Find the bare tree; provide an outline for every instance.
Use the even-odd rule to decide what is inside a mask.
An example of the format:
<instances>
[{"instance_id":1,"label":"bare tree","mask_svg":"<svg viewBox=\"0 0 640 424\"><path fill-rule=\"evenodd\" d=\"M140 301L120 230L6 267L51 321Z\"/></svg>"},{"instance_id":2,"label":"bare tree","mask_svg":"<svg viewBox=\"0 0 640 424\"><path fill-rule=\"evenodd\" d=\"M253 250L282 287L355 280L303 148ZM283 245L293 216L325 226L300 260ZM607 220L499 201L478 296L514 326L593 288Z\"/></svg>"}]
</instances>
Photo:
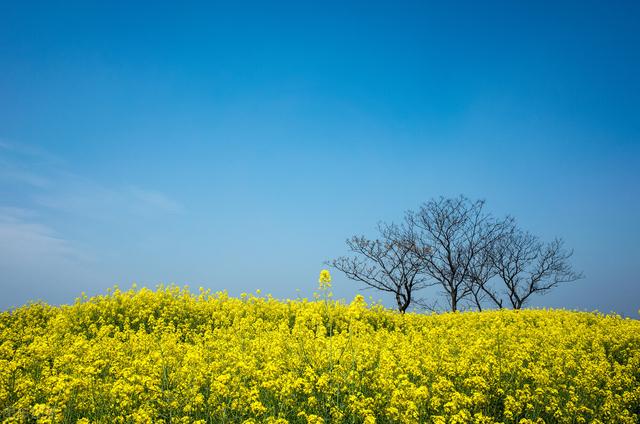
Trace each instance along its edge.
<instances>
[{"instance_id":1,"label":"bare tree","mask_svg":"<svg viewBox=\"0 0 640 424\"><path fill-rule=\"evenodd\" d=\"M565 249L563 240L557 238L547 244L542 243L537 237L514 226L509 233L500 238L491 249L491 258L496 274L504 284L509 301L514 309L521 309L533 294L543 294L561 283L574 281L583 277L581 273L574 272L568 260L574 252Z\"/></svg>"},{"instance_id":2,"label":"bare tree","mask_svg":"<svg viewBox=\"0 0 640 424\"><path fill-rule=\"evenodd\" d=\"M478 254L470 266L469 277L468 279L469 289L473 305L480 311L482 311L484 303L489 302L501 309L503 308L503 300L500 295L489 283L493 280L497 273L491 259L490 250L493 246L489 245Z\"/></svg>"},{"instance_id":3,"label":"bare tree","mask_svg":"<svg viewBox=\"0 0 640 424\"><path fill-rule=\"evenodd\" d=\"M409 233L404 229L393 224L379 223L378 228L381 237L372 241L363 236L355 236L346 241L348 248L356 255L352 257L340 257L327 263L341 271L350 279L361 282L369 287L394 294L399 312L403 313L408 309L414 299L415 292L430 285L423 272L424 262L415 254L415 244L405 236Z\"/></svg>"},{"instance_id":4,"label":"bare tree","mask_svg":"<svg viewBox=\"0 0 640 424\"><path fill-rule=\"evenodd\" d=\"M452 311L458 310L461 302L474 294L474 281L490 277L490 272L482 256L500 235L504 227L502 223L484 211L484 201L471 201L462 195L456 198L445 198L433 199L423 204L417 212L408 211L406 215L406 226L409 236L408 241L415 244L416 255L423 261L424 273L433 280L439 283L448 299L449 306ZM484 292L480 291L475 293L479 296Z\"/></svg>"},{"instance_id":5,"label":"bare tree","mask_svg":"<svg viewBox=\"0 0 640 424\"><path fill-rule=\"evenodd\" d=\"M429 200L416 211L407 211L402 226L379 223L380 238L373 240L358 235L346 241L348 246L355 256L337 258L328 264L343 272L349 278L363 283L369 287L394 294L399 312L405 312L412 303L431 310L439 308L437 302L416 298L416 291L429 286L440 286L452 311L469 306L482 310L486 304L501 308L510 304L514 309L521 309L533 294L542 294L564 282L574 281L582 277L581 273L574 272L569 262L573 252L565 249L561 238L544 245L537 237L518 228L512 218L497 219L484 210L484 200L472 201L463 196L453 198L441 198Z\"/></svg>"}]
</instances>

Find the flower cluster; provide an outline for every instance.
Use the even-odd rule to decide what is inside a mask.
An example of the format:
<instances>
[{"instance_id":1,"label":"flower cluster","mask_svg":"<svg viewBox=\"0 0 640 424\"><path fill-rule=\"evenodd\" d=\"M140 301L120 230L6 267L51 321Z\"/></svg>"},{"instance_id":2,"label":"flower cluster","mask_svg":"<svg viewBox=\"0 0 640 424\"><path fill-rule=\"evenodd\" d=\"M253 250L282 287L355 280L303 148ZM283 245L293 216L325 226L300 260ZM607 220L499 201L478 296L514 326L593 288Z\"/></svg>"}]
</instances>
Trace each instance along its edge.
<instances>
[{"instance_id":1,"label":"flower cluster","mask_svg":"<svg viewBox=\"0 0 640 424\"><path fill-rule=\"evenodd\" d=\"M640 321L612 316L556 310L495 311L435 314L400 314L377 305L367 305L361 295L349 304L337 301L277 300L269 296L232 298L225 293L193 292L172 286L149 290L112 291L108 295L79 299L74 305L53 307L38 303L0 313L0 421L7 423L31 422L46 423L367 423L638 423L640 405Z\"/></svg>"},{"instance_id":2,"label":"flower cluster","mask_svg":"<svg viewBox=\"0 0 640 424\"><path fill-rule=\"evenodd\" d=\"M331 275L329 271L325 269L324 269L320 272L319 281L319 289L321 290L326 289L330 289L331 287Z\"/></svg>"}]
</instances>

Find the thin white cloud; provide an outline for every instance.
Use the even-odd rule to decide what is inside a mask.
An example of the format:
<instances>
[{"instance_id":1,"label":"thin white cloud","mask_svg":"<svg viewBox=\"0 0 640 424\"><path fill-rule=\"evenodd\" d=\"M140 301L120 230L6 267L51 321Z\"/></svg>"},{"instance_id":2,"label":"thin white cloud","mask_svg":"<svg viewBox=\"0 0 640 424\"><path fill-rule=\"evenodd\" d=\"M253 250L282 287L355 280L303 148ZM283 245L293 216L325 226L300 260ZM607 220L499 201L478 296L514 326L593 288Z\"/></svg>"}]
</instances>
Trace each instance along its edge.
<instances>
[{"instance_id":1,"label":"thin white cloud","mask_svg":"<svg viewBox=\"0 0 640 424\"><path fill-rule=\"evenodd\" d=\"M25 270L41 269L48 265L57 264L62 265L77 264L87 258L78 249L74 248L73 244L56 233L52 228L37 221L37 213L27 209L8 207L0 207L0 241L0 268L4 269Z\"/></svg>"},{"instance_id":2,"label":"thin white cloud","mask_svg":"<svg viewBox=\"0 0 640 424\"><path fill-rule=\"evenodd\" d=\"M18 219L32 219L37 217L37 213L31 210L17 207L7 206L0 206L0 220L10 221L14 221Z\"/></svg>"},{"instance_id":3,"label":"thin white cloud","mask_svg":"<svg viewBox=\"0 0 640 424\"><path fill-rule=\"evenodd\" d=\"M97 181L76 173L63 161L38 149L0 140L0 188L11 194L0 200L0 294L0 309L41 298L56 302L68 302L82 291L101 288L117 282L118 271L107 265L120 253L110 248L126 237L129 231L138 227L140 222L152 218L159 224L172 215L184 212L182 205L163 192L135 184L117 185Z\"/></svg>"},{"instance_id":4,"label":"thin white cloud","mask_svg":"<svg viewBox=\"0 0 640 424\"><path fill-rule=\"evenodd\" d=\"M65 254L70 252L71 250L63 239L56 237L54 232L49 228L41 224L25 222L20 216L5 214L9 208L2 208L5 210L0 213L0 237L4 241L3 247L11 247L11 251L17 251L22 254L28 251L23 248L29 246L28 253L38 255L46 252L54 254ZM6 249L2 253L8 253ZM27 214L20 214L24 216Z\"/></svg>"},{"instance_id":5,"label":"thin white cloud","mask_svg":"<svg viewBox=\"0 0 640 424\"><path fill-rule=\"evenodd\" d=\"M180 203L174 201L166 195L159 191L143 189L138 187L111 188L100 185L90 181L82 181L75 179L69 179L62 185L58 184L45 192L34 194L32 198L38 206L56 210L75 215L90 216L95 218L106 219L116 216L129 215L133 218L143 216L157 216L182 213L184 209Z\"/></svg>"},{"instance_id":6,"label":"thin white cloud","mask_svg":"<svg viewBox=\"0 0 640 424\"><path fill-rule=\"evenodd\" d=\"M70 302L75 297L100 278L101 273L97 272L95 260L87 253L86 249L81 249L77 243L65 238L48 225L41 222L42 217L35 210L11 207L0 207L0 291L3 295L0 299L0 309L16 306L32 300L44 299L50 302Z\"/></svg>"},{"instance_id":7,"label":"thin white cloud","mask_svg":"<svg viewBox=\"0 0 640 424\"><path fill-rule=\"evenodd\" d=\"M137 185L109 186L71 172L61 159L41 149L0 139L0 184L11 186L21 185L30 188L29 196L34 206L52 209L72 214L101 217L109 217L115 210L119 214L130 214L134 216L145 216L182 213L185 207L164 193L155 189L141 187Z\"/></svg>"},{"instance_id":8,"label":"thin white cloud","mask_svg":"<svg viewBox=\"0 0 640 424\"><path fill-rule=\"evenodd\" d=\"M36 161L42 164L54 165L58 166L62 166L66 163L62 158L44 149L31 145L15 142L0 138L0 149L4 151L4 155L10 155L15 158L22 159L28 158L32 161Z\"/></svg>"},{"instance_id":9,"label":"thin white cloud","mask_svg":"<svg viewBox=\"0 0 640 424\"><path fill-rule=\"evenodd\" d=\"M0 140L0 184L15 184L29 186L35 188L43 189L49 186L52 181L52 175L56 175L56 169L61 168L64 162L58 157L38 148L1 139Z\"/></svg>"},{"instance_id":10,"label":"thin white cloud","mask_svg":"<svg viewBox=\"0 0 640 424\"><path fill-rule=\"evenodd\" d=\"M183 212L184 209L182 205L174 201L164 194L158 191L142 189L138 187L130 187L129 191L132 196L143 204L152 208L169 213L178 213Z\"/></svg>"},{"instance_id":11,"label":"thin white cloud","mask_svg":"<svg viewBox=\"0 0 640 424\"><path fill-rule=\"evenodd\" d=\"M24 169L17 168L12 164L6 161L0 160L0 181L7 183L14 183L23 184L38 188L46 188L50 183L49 179L37 174Z\"/></svg>"}]
</instances>

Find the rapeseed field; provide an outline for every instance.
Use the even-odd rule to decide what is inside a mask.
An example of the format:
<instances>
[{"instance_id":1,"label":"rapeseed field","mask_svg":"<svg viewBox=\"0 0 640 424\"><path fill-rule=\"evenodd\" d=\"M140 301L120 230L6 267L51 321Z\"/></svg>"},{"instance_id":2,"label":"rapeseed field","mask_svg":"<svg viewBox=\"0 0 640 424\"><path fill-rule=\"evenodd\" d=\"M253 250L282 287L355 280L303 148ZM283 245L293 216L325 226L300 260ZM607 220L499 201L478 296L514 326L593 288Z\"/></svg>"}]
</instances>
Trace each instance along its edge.
<instances>
[{"instance_id":1,"label":"rapeseed field","mask_svg":"<svg viewBox=\"0 0 640 424\"><path fill-rule=\"evenodd\" d=\"M0 313L0 416L3 423L483 423L638 423L640 410L640 320L561 310L512 310L433 314L400 314L375 304L368 305L361 295L348 304L330 298L330 284L326 277L315 300L277 300L269 296L245 295L238 298L202 290L197 295L175 285L150 289L110 290L107 295L79 299L72 305L53 307L39 302Z\"/></svg>"}]
</instances>

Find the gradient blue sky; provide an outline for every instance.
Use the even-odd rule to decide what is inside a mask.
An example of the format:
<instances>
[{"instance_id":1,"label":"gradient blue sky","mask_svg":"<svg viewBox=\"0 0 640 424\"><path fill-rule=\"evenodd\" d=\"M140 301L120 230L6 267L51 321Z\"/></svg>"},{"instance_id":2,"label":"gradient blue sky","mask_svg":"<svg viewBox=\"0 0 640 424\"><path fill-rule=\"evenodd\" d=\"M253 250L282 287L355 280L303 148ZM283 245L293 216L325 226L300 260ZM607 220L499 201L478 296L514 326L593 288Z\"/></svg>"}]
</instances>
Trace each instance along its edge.
<instances>
[{"instance_id":1,"label":"gradient blue sky","mask_svg":"<svg viewBox=\"0 0 640 424\"><path fill-rule=\"evenodd\" d=\"M172 282L227 290L234 295L259 288L280 298L311 294L324 261L346 253L344 239L353 234L373 235L377 220L400 220L403 211L437 195L485 198L490 211L516 215L522 226L547 239L561 235L575 251L574 263L587 277L536 300L533 305L619 312L637 317L640 295L640 2L370 2L289 2L182 4L115 2L0 2L0 309L35 299L69 303L81 292L98 293L117 283L122 287ZM359 286L335 274L335 295L350 298Z\"/></svg>"}]
</instances>

